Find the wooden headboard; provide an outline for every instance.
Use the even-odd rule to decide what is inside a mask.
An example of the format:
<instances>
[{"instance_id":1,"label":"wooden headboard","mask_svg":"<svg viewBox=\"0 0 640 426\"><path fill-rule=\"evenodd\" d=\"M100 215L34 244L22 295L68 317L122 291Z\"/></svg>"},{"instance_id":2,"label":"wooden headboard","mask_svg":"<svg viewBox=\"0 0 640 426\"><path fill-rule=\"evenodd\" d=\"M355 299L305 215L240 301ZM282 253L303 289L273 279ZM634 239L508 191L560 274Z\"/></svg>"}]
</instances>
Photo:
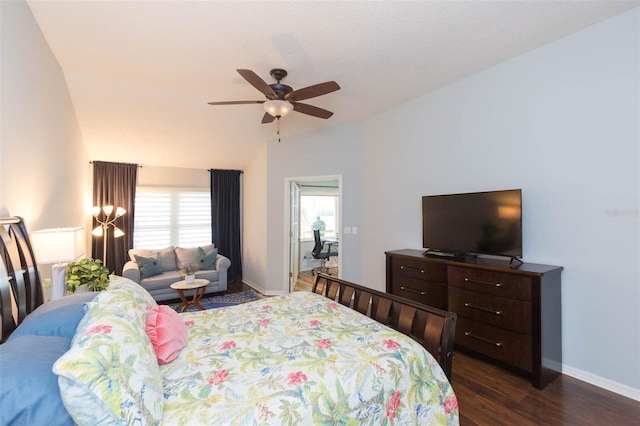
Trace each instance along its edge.
<instances>
[{"instance_id":1,"label":"wooden headboard","mask_svg":"<svg viewBox=\"0 0 640 426\"><path fill-rule=\"evenodd\" d=\"M433 356L443 369L448 379L452 378L452 362L456 321L456 313L445 311L355 284L321 273L317 277L313 287L313 292L329 298L409 336L421 343Z\"/></svg>"},{"instance_id":2,"label":"wooden headboard","mask_svg":"<svg viewBox=\"0 0 640 426\"><path fill-rule=\"evenodd\" d=\"M23 219L19 217L10 217L8 218L0 218L0 317L1 321L0 336L0 343L3 343L28 314L43 303L43 291L33 251Z\"/></svg>"}]
</instances>

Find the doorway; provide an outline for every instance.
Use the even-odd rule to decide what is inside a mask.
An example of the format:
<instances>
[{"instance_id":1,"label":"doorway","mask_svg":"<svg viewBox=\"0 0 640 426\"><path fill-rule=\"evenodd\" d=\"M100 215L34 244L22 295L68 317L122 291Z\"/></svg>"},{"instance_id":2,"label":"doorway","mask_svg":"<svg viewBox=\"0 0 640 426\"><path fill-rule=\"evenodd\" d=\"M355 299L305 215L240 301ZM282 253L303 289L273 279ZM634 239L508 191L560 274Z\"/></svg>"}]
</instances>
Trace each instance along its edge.
<instances>
[{"instance_id":1,"label":"doorway","mask_svg":"<svg viewBox=\"0 0 640 426\"><path fill-rule=\"evenodd\" d=\"M313 258L311 253L314 244L313 229L320 229L323 239L337 241L339 246L342 218L341 207L341 176L323 176L316 177L292 178L288 180L287 191L289 208L287 209L289 214L287 231L288 249L289 292L294 290L299 275L310 275L314 267L320 266L320 261ZM327 265L339 275L342 254L338 251L340 255L336 258L331 258Z\"/></svg>"}]
</instances>

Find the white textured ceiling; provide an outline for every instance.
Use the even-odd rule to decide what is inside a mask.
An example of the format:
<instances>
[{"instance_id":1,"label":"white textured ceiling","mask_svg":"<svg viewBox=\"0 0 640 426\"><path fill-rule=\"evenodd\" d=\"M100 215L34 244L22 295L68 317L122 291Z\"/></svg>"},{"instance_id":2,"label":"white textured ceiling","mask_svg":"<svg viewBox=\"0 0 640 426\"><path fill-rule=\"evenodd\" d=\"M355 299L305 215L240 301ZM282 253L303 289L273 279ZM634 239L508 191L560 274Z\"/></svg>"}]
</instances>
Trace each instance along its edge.
<instances>
[{"instance_id":1,"label":"white textured ceiling","mask_svg":"<svg viewBox=\"0 0 640 426\"><path fill-rule=\"evenodd\" d=\"M334 79L343 89L305 102L335 112L328 121L293 112L280 121L283 139L345 122L362 121L409 100L521 54L640 4L636 1L361 1L337 2L315 1L87 1L27 0L38 23L63 70L91 160L138 162L147 165L201 168L244 168L265 143L275 143L276 124L260 124L264 111L260 105L208 106L208 101L261 100L265 98L234 70L241 68L253 70L268 83L273 83L269 74L271 68L285 68L290 74L283 82L296 89Z\"/></svg>"}]
</instances>

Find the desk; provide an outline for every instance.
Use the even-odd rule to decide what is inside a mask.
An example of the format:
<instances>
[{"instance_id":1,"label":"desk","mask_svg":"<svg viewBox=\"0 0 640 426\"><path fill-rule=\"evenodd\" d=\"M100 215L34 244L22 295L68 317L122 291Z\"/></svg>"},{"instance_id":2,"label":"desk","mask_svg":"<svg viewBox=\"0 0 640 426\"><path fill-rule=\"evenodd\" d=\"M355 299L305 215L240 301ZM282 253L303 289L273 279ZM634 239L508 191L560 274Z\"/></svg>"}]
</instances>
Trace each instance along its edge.
<instances>
[{"instance_id":1,"label":"desk","mask_svg":"<svg viewBox=\"0 0 640 426\"><path fill-rule=\"evenodd\" d=\"M339 246L339 241L337 240L324 240L323 243L329 245L329 252L331 248L333 246Z\"/></svg>"}]
</instances>

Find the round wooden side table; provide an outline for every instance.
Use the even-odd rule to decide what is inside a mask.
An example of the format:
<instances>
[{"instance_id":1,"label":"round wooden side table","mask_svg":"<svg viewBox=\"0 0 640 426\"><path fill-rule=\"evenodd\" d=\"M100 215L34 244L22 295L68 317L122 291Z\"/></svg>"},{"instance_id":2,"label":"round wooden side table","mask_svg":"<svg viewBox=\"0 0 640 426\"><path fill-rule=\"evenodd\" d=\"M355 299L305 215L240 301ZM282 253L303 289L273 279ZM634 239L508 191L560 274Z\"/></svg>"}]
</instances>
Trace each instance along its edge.
<instances>
[{"instance_id":1,"label":"round wooden side table","mask_svg":"<svg viewBox=\"0 0 640 426\"><path fill-rule=\"evenodd\" d=\"M176 282L169 286L175 290L176 290L182 302L179 306L180 312L184 312L189 306L195 306L201 310L205 310L204 306L200 302L205 292L205 287L209 284L209 280L205 279L195 279L193 283L188 283L184 280ZM191 300L188 300L184 294L185 290L195 290Z\"/></svg>"}]
</instances>

